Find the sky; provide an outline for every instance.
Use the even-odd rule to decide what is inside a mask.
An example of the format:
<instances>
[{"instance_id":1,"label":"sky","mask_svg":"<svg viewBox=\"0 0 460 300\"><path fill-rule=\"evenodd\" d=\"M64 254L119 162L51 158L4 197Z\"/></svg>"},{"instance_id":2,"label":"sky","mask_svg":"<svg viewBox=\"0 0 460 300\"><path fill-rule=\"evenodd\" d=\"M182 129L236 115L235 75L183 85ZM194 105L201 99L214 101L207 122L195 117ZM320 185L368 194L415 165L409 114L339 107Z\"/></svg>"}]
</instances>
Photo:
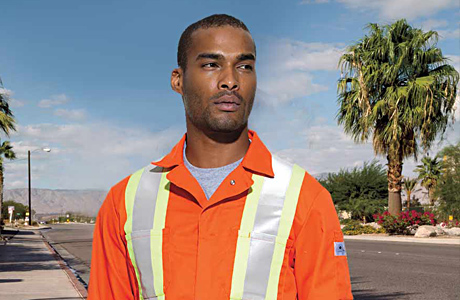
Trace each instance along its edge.
<instances>
[{"instance_id":1,"label":"sky","mask_svg":"<svg viewBox=\"0 0 460 300\"><path fill-rule=\"evenodd\" d=\"M255 103L248 126L256 131L271 152L298 164L314 175L362 165L375 158L385 165L385 157L375 156L371 143L355 144L337 123L337 80L341 77L337 64L346 47L356 42L366 34L366 25L370 23L389 24L404 17L411 25L426 30L436 30L440 35L438 46L456 69L460 71L460 2L456 0L309 0L283 1L70 1L50 0L34 1L4 1L0 8L0 74L4 87L1 92L9 96L10 105L17 120L17 130L8 137L1 135L1 140L11 140L18 159L5 163L5 188L27 188L27 151L31 149L32 183L33 188L68 189L108 189L126 176L168 153L185 132L185 113L180 95L170 89L170 73L176 66L177 45L181 34L189 24L212 14L223 13L239 18L248 26L257 46L256 68L258 81ZM429 152L434 154L446 145L457 143L460 139L460 126L458 121L448 128L442 141L437 142ZM408 158L404 163L403 175L412 177L417 162ZM457 99L456 119L460 121L460 98ZM42 151L44 147L52 148L50 153Z\"/></svg>"}]
</instances>

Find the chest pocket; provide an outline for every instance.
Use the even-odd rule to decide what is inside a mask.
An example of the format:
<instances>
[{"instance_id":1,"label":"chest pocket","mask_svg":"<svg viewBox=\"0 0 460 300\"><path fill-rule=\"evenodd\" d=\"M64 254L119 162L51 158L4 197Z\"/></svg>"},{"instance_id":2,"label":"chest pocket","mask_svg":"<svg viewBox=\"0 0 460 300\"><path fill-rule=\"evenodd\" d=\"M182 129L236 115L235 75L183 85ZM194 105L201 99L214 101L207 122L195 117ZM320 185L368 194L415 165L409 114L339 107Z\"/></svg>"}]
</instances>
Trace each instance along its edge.
<instances>
[{"instance_id":1,"label":"chest pocket","mask_svg":"<svg viewBox=\"0 0 460 300\"><path fill-rule=\"evenodd\" d=\"M253 175L254 184L248 194L243 212L237 243L230 295L231 300L258 300L277 299L282 266L288 262L288 255L293 243L289 238L292 226L305 171L296 165L290 166L280 162L275 157L272 162L275 178L261 177L257 175Z\"/></svg>"},{"instance_id":2,"label":"chest pocket","mask_svg":"<svg viewBox=\"0 0 460 300\"><path fill-rule=\"evenodd\" d=\"M168 263L168 258L163 256L163 247L168 245L168 231L165 227L166 212L169 199L169 190L170 184L166 177L168 170L152 165L150 165L142 169L131 175L125 191L125 203L127 218L124 228L126 234L127 246L130 258L136 273L139 289L139 299L155 299L163 297L165 288L164 278L164 265Z\"/></svg>"}]
</instances>

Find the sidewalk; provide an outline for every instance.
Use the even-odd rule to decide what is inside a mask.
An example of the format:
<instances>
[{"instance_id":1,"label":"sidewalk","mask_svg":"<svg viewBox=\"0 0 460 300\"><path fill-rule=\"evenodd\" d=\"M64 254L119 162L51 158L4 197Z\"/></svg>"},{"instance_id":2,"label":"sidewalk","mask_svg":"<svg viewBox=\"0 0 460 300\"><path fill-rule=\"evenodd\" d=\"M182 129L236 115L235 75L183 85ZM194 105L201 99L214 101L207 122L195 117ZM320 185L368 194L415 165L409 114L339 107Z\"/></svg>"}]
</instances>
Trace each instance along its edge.
<instances>
[{"instance_id":1,"label":"sidewalk","mask_svg":"<svg viewBox=\"0 0 460 300\"><path fill-rule=\"evenodd\" d=\"M84 299L78 290L79 286L71 272L48 245L44 240L38 230L8 230L6 227L1 236L10 238L6 244L0 241L0 299L10 300L69 299Z\"/></svg>"},{"instance_id":2,"label":"sidewalk","mask_svg":"<svg viewBox=\"0 0 460 300\"><path fill-rule=\"evenodd\" d=\"M363 235L344 235L344 240L353 240L372 241L395 242L418 243L439 244L456 245L460 246L460 237L450 237L442 236L438 237L422 238L416 238L412 236L397 236L379 235L365 234Z\"/></svg>"}]
</instances>

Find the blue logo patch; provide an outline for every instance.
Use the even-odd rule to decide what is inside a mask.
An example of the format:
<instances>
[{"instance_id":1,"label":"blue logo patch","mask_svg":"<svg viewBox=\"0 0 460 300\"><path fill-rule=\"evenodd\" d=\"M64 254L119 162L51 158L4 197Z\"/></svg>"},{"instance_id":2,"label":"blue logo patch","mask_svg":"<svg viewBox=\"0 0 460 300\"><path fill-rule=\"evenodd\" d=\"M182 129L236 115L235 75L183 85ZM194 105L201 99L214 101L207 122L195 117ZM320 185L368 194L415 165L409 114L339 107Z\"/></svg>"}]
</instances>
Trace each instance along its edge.
<instances>
[{"instance_id":1,"label":"blue logo patch","mask_svg":"<svg viewBox=\"0 0 460 300\"><path fill-rule=\"evenodd\" d=\"M335 256L346 256L346 251L344 242L334 242L334 250Z\"/></svg>"}]
</instances>

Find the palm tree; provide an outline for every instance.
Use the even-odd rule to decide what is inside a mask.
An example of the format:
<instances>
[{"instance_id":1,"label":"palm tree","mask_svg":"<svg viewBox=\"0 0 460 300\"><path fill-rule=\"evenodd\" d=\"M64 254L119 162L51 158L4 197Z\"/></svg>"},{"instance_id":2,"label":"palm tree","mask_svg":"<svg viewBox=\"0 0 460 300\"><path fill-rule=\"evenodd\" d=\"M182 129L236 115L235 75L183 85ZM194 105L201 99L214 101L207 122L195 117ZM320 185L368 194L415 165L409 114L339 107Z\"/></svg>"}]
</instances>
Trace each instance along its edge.
<instances>
[{"instance_id":1,"label":"palm tree","mask_svg":"<svg viewBox=\"0 0 460 300\"><path fill-rule=\"evenodd\" d=\"M389 197L389 212L394 215L401 211L402 168L404 159L412 156L417 160L419 145L428 150L439 133L442 138L450 118L454 120L454 106L459 75L436 46L438 34L434 31L423 32L421 29L413 28L403 19L389 25L368 24L369 34L364 36L361 40L347 48L347 53L341 56L339 63L342 75L338 82L338 103L340 107L337 116L339 124L344 126L344 131L352 136L356 142L366 142L371 136L375 155L386 155L388 168L387 173Z\"/></svg>"},{"instance_id":2,"label":"palm tree","mask_svg":"<svg viewBox=\"0 0 460 300\"><path fill-rule=\"evenodd\" d=\"M9 141L5 141L1 144L0 149L0 200L3 205L3 185L4 181L3 170L4 172L3 162L4 158L11 160L15 159L17 157L12 149L14 147L11 145Z\"/></svg>"},{"instance_id":3,"label":"palm tree","mask_svg":"<svg viewBox=\"0 0 460 300\"><path fill-rule=\"evenodd\" d=\"M438 161L438 157L431 158L428 156L426 156L421 159L422 164L417 165L415 171L419 173L418 179L422 179L421 184L427 189L431 205L433 205L435 201L434 193L437 185L442 176L442 161Z\"/></svg>"},{"instance_id":4,"label":"palm tree","mask_svg":"<svg viewBox=\"0 0 460 300\"><path fill-rule=\"evenodd\" d=\"M9 107L8 100L8 96L4 91L3 83L2 82L0 77L0 131L4 132L7 136L9 136L10 132L16 130L15 126L16 122L13 114Z\"/></svg>"},{"instance_id":5,"label":"palm tree","mask_svg":"<svg viewBox=\"0 0 460 300\"><path fill-rule=\"evenodd\" d=\"M407 196L407 203L406 203L408 211L410 208L411 194L413 190L414 190L417 183L417 180L415 179L406 178L403 182L404 188L406 190Z\"/></svg>"},{"instance_id":6,"label":"palm tree","mask_svg":"<svg viewBox=\"0 0 460 300\"><path fill-rule=\"evenodd\" d=\"M8 100L8 96L3 87L3 84L0 77L0 132L2 132L9 136L10 132L16 130L15 126L16 122L13 114L9 107ZM0 199L0 212L3 205L3 164L1 171ZM3 222L0 213L0 227ZM9 146L9 141L8 144Z\"/></svg>"}]
</instances>

